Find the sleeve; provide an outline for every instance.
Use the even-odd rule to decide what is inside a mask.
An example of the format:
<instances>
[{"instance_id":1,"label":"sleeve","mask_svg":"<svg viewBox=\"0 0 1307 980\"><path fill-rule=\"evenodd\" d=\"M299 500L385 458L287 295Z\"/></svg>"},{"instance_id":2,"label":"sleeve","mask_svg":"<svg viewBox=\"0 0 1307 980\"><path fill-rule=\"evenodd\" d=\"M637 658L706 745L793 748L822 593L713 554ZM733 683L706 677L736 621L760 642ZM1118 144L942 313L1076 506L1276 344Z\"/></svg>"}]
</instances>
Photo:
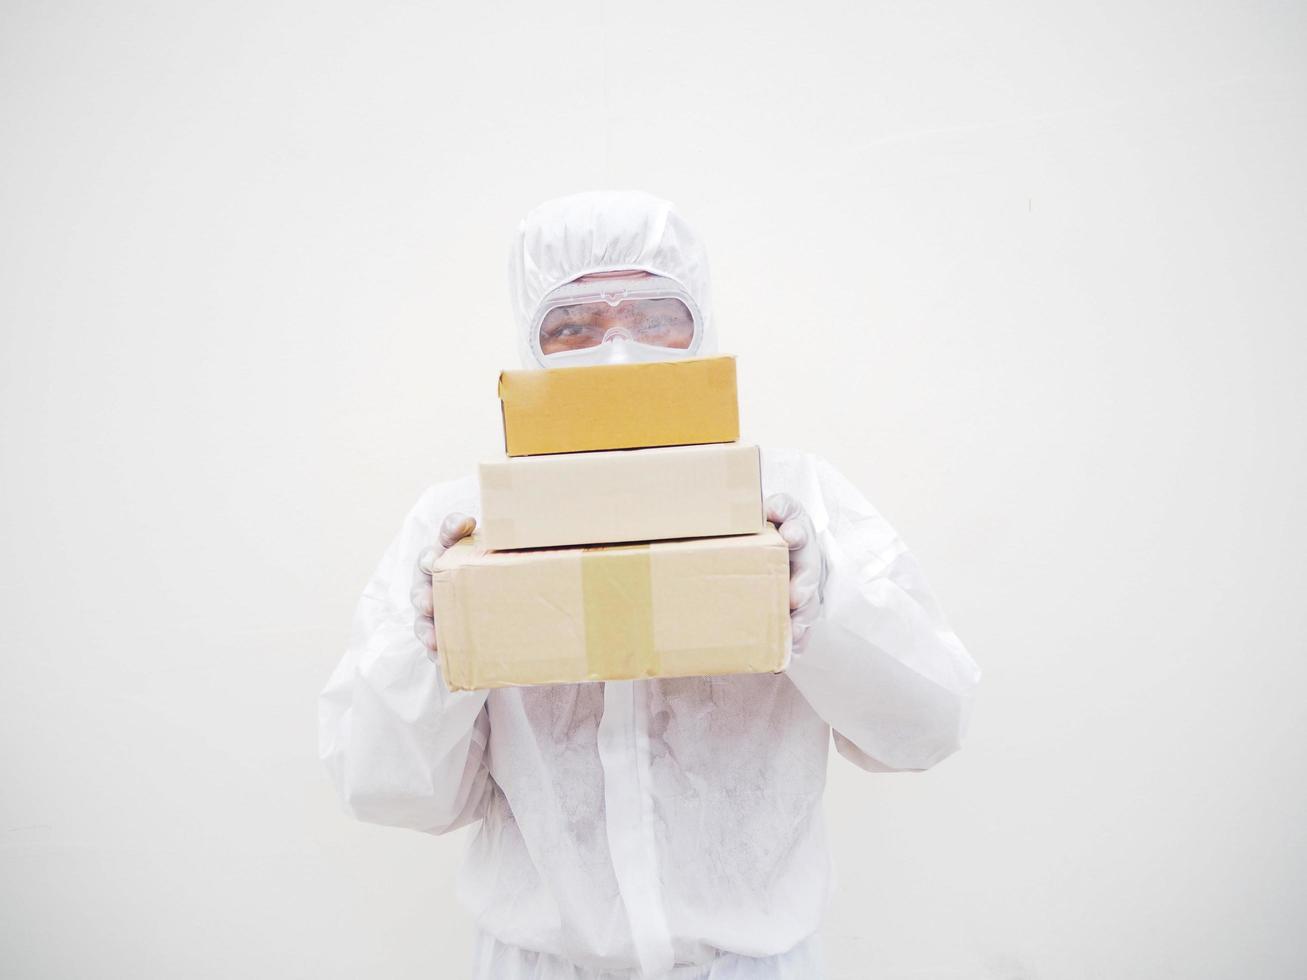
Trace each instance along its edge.
<instances>
[{"instance_id":1,"label":"sleeve","mask_svg":"<svg viewBox=\"0 0 1307 980\"><path fill-rule=\"evenodd\" d=\"M413 567L421 550L437 541L437 524L444 514L432 515L430 490L412 511L369 582L356 609L347 650L319 699L319 753L346 809L359 820L440 834L481 818L490 786L486 755L489 733L486 691L451 692L413 630L414 615L409 596Z\"/></svg>"},{"instance_id":2,"label":"sleeve","mask_svg":"<svg viewBox=\"0 0 1307 980\"><path fill-rule=\"evenodd\" d=\"M960 748L980 671L949 626L917 563L887 522L843 476L824 460L815 460L817 502L815 520L826 566L822 615L809 633L805 649L793 657L787 673L814 709L831 725L839 753L868 771L917 771L927 769Z\"/></svg>"}]
</instances>

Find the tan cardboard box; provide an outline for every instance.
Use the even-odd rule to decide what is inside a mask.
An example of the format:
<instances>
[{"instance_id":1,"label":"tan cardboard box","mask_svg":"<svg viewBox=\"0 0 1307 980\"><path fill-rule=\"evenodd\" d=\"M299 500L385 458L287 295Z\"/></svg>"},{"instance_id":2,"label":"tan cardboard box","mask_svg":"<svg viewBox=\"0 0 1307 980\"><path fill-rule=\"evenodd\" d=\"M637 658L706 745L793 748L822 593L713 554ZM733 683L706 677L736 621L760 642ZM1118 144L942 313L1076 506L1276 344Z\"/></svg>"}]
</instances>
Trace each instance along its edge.
<instances>
[{"instance_id":1,"label":"tan cardboard box","mask_svg":"<svg viewBox=\"0 0 1307 980\"><path fill-rule=\"evenodd\" d=\"M645 544L510 552L487 551L475 534L446 551L435 564L433 583L437 640L445 681L451 689L464 690L516 685L778 671L787 666L790 648L788 547L770 523L759 534Z\"/></svg>"},{"instance_id":2,"label":"tan cardboard box","mask_svg":"<svg viewBox=\"0 0 1307 980\"><path fill-rule=\"evenodd\" d=\"M735 361L734 357L715 357L651 363L502 371L499 383L507 455L515 456L738 441L739 431Z\"/></svg>"},{"instance_id":3,"label":"tan cardboard box","mask_svg":"<svg viewBox=\"0 0 1307 980\"><path fill-rule=\"evenodd\" d=\"M505 458L480 464L481 540L486 548L496 550L659 540L755 533L763 528L759 451L755 446L732 443Z\"/></svg>"}]
</instances>

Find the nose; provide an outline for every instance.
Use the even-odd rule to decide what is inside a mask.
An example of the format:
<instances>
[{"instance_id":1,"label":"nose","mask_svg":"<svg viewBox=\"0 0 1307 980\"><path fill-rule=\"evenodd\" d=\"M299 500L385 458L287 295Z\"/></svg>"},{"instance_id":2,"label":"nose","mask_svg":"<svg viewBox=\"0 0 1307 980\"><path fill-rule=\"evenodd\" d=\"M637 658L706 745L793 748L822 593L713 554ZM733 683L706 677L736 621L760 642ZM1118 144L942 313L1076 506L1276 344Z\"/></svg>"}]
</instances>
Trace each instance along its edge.
<instances>
[{"instance_id":1,"label":"nose","mask_svg":"<svg viewBox=\"0 0 1307 980\"><path fill-rule=\"evenodd\" d=\"M627 341L631 341L633 339L629 331L625 326L617 325L608 329L604 334L601 343L605 343L613 340L620 339Z\"/></svg>"}]
</instances>

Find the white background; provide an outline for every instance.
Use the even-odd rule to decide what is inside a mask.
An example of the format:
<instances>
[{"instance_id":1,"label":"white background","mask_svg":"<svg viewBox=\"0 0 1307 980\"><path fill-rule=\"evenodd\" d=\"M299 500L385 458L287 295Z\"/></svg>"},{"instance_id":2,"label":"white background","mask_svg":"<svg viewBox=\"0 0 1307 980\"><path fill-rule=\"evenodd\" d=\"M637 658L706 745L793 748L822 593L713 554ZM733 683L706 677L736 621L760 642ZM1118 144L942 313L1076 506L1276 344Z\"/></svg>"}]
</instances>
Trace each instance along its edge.
<instances>
[{"instance_id":1,"label":"white background","mask_svg":"<svg viewBox=\"0 0 1307 980\"><path fill-rule=\"evenodd\" d=\"M495 372L515 362L503 268L514 222L541 199L593 187L641 187L676 200L711 249L722 349L739 354L745 439L821 452L862 488L908 540L985 675L967 748L928 774L871 776L834 757L826 806L842 885L824 928L832 978L1297 978L1307 973L1307 752L1305 615L1307 294L1307 13L1296 3L715 5L10 3L0 24L0 436L3 440L0 725L0 973L14 977L460 977L472 930L451 888L465 840L355 825L340 812L316 759L316 695L341 652L355 597L418 492L499 449Z\"/></svg>"}]
</instances>

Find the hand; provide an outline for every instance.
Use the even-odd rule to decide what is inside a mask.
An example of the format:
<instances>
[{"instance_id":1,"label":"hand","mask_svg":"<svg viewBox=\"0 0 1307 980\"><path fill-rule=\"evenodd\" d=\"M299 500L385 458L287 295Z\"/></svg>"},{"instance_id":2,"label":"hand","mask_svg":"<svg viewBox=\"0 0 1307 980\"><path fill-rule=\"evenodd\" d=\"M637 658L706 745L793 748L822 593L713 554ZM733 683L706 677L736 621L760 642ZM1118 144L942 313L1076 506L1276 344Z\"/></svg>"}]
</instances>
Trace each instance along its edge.
<instances>
[{"instance_id":1,"label":"hand","mask_svg":"<svg viewBox=\"0 0 1307 980\"><path fill-rule=\"evenodd\" d=\"M765 499L766 518L775 523L781 536L789 547L790 575L790 601L793 653L802 653L808 631L820 616L825 575L825 563L813 522L797 499L787 494L774 494Z\"/></svg>"},{"instance_id":2,"label":"hand","mask_svg":"<svg viewBox=\"0 0 1307 980\"><path fill-rule=\"evenodd\" d=\"M410 599L415 610L414 632L433 658L437 649L432 588L432 568L437 559L450 547L464 537L472 533L476 526L475 519L463 513L453 513L446 516L439 530L437 546L426 549L420 555L415 566Z\"/></svg>"}]
</instances>

